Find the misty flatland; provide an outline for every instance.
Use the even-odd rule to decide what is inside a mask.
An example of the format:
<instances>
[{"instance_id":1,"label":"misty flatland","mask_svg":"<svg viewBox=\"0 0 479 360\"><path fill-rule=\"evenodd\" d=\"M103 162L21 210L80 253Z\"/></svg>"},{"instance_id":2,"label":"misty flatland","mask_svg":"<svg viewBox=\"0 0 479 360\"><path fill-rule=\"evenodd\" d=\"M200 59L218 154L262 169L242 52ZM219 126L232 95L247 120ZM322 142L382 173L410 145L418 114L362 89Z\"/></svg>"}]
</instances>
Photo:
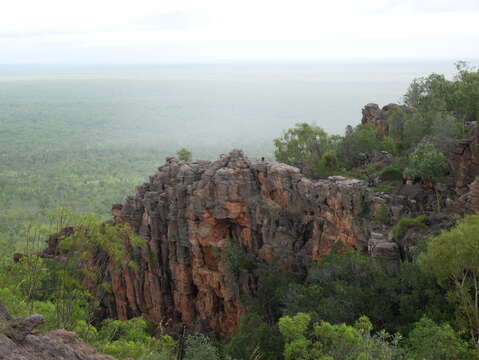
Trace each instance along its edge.
<instances>
[{"instance_id":1,"label":"misty flatland","mask_svg":"<svg viewBox=\"0 0 479 360\"><path fill-rule=\"evenodd\" d=\"M70 207L79 212L91 211L108 216L112 202L120 201L160 165L166 156L173 155L181 146L190 149L195 159L211 159L234 148L241 148L252 158L263 156L272 157L273 139L298 122L314 123L331 133L343 133L345 125L359 123L362 106L370 102L382 104L400 101L412 79L434 72L449 74L453 69L451 62L437 63L363 63L352 64L244 64L132 66L0 66L0 191L2 210L0 217L0 231L14 238L20 236L23 221L43 219L50 210L60 206Z\"/></svg>"}]
</instances>

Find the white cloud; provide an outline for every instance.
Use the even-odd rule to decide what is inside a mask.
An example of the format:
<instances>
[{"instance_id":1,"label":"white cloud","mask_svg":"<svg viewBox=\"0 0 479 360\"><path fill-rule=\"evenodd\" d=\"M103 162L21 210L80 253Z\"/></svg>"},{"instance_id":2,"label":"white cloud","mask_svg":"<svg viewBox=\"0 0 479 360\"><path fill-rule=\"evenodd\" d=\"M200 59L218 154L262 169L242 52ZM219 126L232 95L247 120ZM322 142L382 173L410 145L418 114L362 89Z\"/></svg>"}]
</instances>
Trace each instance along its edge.
<instances>
[{"instance_id":1,"label":"white cloud","mask_svg":"<svg viewBox=\"0 0 479 360\"><path fill-rule=\"evenodd\" d=\"M479 38L479 28L476 24L479 0L452 1L448 0L294 0L238 0L178 0L167 2L148 0L127 1L97 0L70 1L64 0L17 0L4 4L0 16L0 62L74 62L79 61L110 62L203 61L226 59L293 59L410 58L443 57L464 58L479 57L479 48L472 46Z\"/></svg>"}]
</instances>

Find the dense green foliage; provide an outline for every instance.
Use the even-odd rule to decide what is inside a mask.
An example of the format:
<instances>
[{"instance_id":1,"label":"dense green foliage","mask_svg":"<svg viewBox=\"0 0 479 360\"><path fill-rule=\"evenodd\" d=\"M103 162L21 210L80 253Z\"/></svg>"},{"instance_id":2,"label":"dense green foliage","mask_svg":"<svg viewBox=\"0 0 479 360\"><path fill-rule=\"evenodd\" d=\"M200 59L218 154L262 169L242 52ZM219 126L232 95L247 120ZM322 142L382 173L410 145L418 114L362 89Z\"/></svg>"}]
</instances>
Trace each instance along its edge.
<instances>
[{"instance_id":1,"label":"dense green foliage","mask_svg":"<svg viewBox=\"0 0 479 360\"><path fill-rule=\"evenodd\" d=\"M325 360L329 359L346 360L390 360L399 358L397 347L400 339L399 335L393 337L383 331L377 335L371 335L372 325L367 317L363 316L352 326L344 324L335 325L322 321L311 325L311 317L304 313L298 313L294 317L286 316L279 319L279 328L286 341L284 349L284 360L291 360Z\"/></svg>"},{"instance_id":2,"label":"dense green foliage","mask_svg":"<svg viewBox=\"0 0 479 360\"><path fill-rule=\"evenodd\" d=\"M377 259L364 256L354 252L331 254L312 267L304 284L292 287L285 300L285 313L293 315L298 312L308 312L316 320L322 320L334 323L343 322L351 324L362 315L367 315L376 326L392 332L400 331L404 334L408 332L413 323L421 318L423 314L442 320L444 316L448 313L449 309L440 299L444 298L444 293L435 283L432 277L422 272L416 264L406 263L402 264L398 270L388 270Z\"/></svg>"},{"instance_id":3,"label":"dense green foliage","mask_svg":"<svg viewBox=\"0 0 479 360\"><path fill-rule=\"evenodd\" d=\"M297 167L307 174L314 176L318 175L316 167L326 154L329 160L325 160L324 166L335 166L335 161L331 155L331 150L335 148L336 137L329 136L324 130L317 126L313 126L305 123L299 123L295 127L284 132L283 136L274 140L275 148L275 156L277 160Z\"/></svg>"},{"instance_id":4,"label":"dense green foliage","mask_svg":"<svg viewBox=\"0 0 479 360\"><path fill-rule=\"evenodd\" d=\"M425 143L423 144L419 144L415 150L410 156L408 166L405 171L406 176L416 177L426 181L434 181L445 175L447 168L447 161L444 154L436 150L434 146L430 143Z\"/></svg>"},{"instance_id":5,"label":"dense green foliage","mask_svg":"<svg viewBox=\"0 0 479 360\"><path fill-rule=\"evenodd\" d=\"M445 324L439 325L424 316L415 326L408 337L406 348L407 358L413 360L460 359L477 359L477 352L469 348L468 344L459 335L449 324Z\"/></svg>"},{"instance_id":6,"label":"dense green foliage","mask_svg":"<svg viewBox=\"0 0 479 360\"><path fill-rule=\"evenodd\" d=\"M294 128L285 131L282 137L275 140L275 155L278 160L300 168L306 175L317 178L333 175L348 175L369 180L379 175L383 181L402 180L401 174L423 181L437 181L447 173L448 167L444 154L457 139L469 136L471 121L477 120L479 113L479 71L468 67L463 63L459 63L456 77L452 80L447 80L444 76L435 74L413 81L404 98L405 106L390 106L387 122L387 128L383 134L373 125L347 126L344 136L329 135L320 128L303 123L299 124ZM385 151L393 155L392 162L398 171L388 173L385 167L390 166L387 162L371 167L369 163L375 156ZM383 189L394 192L394 187Z\"/></svg>"},{"instance_id":7,"label":"dense green foliage","mask_svg":"<svg viewBox=\"0 0 479 360\"><path fill-rule=\"evenodd\" d=\"M98 253L108 257L113 265L138 269L139 265L129 259L128 252L146 245L128 226L111 226L101 222L109 215L111 203L118 202L158 164L159 160L182 145L169 146L170 151L161 151L147 142L143 145L99 141L102 124L91 119L85 132L85 124L66 125L61 119L53 118L41 124L30 114L17 121L9 116L0 123L4 133L0 169L0 299L15 316L40 312L46 317L41 331L63 327L77 332L83 340L120 359L173 360L180 351L186 360L274 360L278 359L345 360L373 360L476 359L479 340L479 216L470 216L453 228L430 238L420 247L409 253L408 234L429 232L429 217L403 218L394 225L388 217L384 207L374 210L373 221L376 227L388 226L401 254L401 261L393 264L352 251L337 249L309 266L303 279L292 276L276 263L267 264L247 252L242 245L229 239L224 253L215 254L227 267L230 282L254 281L252 294L239 290L241 300L247 311L237 332L227 339L216 339L200 333L189 334L179 342L139 317L125 321L94 318L99 302L112 291L98 264L80 271L79 263L93 261ZM424 186L439 182L449 172L445 153L456 139L469 136L470 121L479 120L479 72L460 63L453 81L436 74L414 81L404 98L405 106L391 107L387 132L382 132L372 125L349 126L343 136L330 135L318 126L300 123L274 140L276 159L301 169L307 176L322 178L332 175L354 176L370 181L376 191L399 192L405 176ZM78 230L63 240L59 250L68 256L62 263L36 256L48 235L73 224ZM176 154L181 161L191 161L192 151L182 147ZM83 214L94 211L97 215L78 215L62 208L52 213L50 209L68 205ZM97 283L98 291L91 295L84 286L85 281ZM12 255L19 247L25 255L15 262ZM270 214L277 216L278 208L269 207ZM28 225L34 219L40 224Z\"/></svg>"},{"instance_id":8,"label":"dense green foliage","mask_svg":"<svg viewBox=\"0 0 479 360\"><path fill-rule=\"evenodd\" d=\"M419 258L420 265L435 276L439 282L450 289L448 300L456 305L457 322L469 332L470 337L477 343L479 343L479 243L479 215L475 215L465 219L454 228L449 231L445 231L428 241L426 250Z\"/></svg>"}]
</instances>

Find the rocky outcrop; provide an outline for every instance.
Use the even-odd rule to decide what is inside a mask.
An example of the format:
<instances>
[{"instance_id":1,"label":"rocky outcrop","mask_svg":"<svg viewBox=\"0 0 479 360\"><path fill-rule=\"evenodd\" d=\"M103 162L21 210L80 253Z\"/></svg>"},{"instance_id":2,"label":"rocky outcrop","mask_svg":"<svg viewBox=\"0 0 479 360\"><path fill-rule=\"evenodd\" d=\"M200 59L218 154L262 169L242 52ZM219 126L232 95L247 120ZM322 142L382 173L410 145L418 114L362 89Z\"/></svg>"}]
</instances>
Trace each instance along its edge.
<instances>
[{"instance_id":1,"label":"rocky outcrop","mask_svg":"<svg viewBox=\"0 0 479 360\"><path fill-rule=\"evenodd\" d=\"M385 135L389 134L389 125L391 115L397 112L412 112L413 110L407 106L395 104L389 104L385 106L381 109L377 104L371 103L365 106L362 110L362 117L361 124L367 124L374 125L379 131ZM401 121L401 117L398 117L398 121ZM402 126L399 123L398 126Z\"/></svg>"},{"instance_id":2,"label":"rocky outcrop","mask_svg":"<svg viewBox=\"0 0 479 360\"><path fill-rule=\"evenodd\" d=\"M303 176L298 169L284 164L266 161L253 164L240 151L236 150L214 162L200 161L186 163L170 158L146 184L137 187L135 196L129 197L125 204L115 204L113 210L115 224L127 224L147 241L143 247L133 247L129 253L137 267L126 266L116 267L106 261L102 269L105 275L105 281L111 284L111 297L105 298L102 304L106 315L124 319L140 315L167 328L184 323L204 329L211 329L222 335L234 332L244 311L239 294L255 295L257 278L254 269L242 269L237 279L232 279L228 266L227 249L230 243L239 244L246 257L254 263L275 264L285 271L303 274L309 264L327 254L336 242L367 253L370 236L367 218L371 212L371 193L364 181L331 176L328 180L313 181ZM58 236L53 236L44 256L58 256ZM93 254L91 258L92 263L98 264L101 256Z\"/></svg>"},{"instance_id":3,"label":"rocky outcrop","mask_svg":"<svg viewBox=\"0 0 479 360\"><path fill-rule=\"evenodd\" d=\"M78 339L75 333L64 330L55 330L43 335L33 334L34 329L44 321L42 315L33 315L17 319L13 319L0 302L0 360L104 360L116 360L112 357L107 355L98 354L96 350Z\"/></svg>"},{"instance_id":4,"label":"rocky outcrop","mask_svg":"<svg viewBox=\"0 0 479 360\"><path fill-rule=\"evenodd\" d=\"M474 181L468 185L469 191L460 197L458 203L459 207L466 213L472 214L479 212L479 176L476 176Z\"/></svg>"},{"instance_id":5,"label":"rocky outcrop","mask_svg":"<svg viewBox=\"0 0 479 360\"><path fill-rule=\"evenodd\" d=\"M472 131L473 135L471 139L458 141L448 154L448 160L451 170L451 174L454 180L454 184L460 195L461 195L468 191L468 185L474 181L479 174L479 128L475 125Z\"/></svg>"},{"instance_id":6,"label":"rocky outcrop","mask_svg":"<svg viewBox=\"0 0 479 360\"><path fill-rule=\"evenodd\" d=\"M392 237L391 227L406 215L412 217L435 210L434 203L424 204L424 189L405 183L398 194L374 193L364 181L337 176L315 181L304 177L297 168L281 163L266 161L252 163L237 149L213 162L206 161L182 162L170 157L146 183L136 188L136 194L126 199L125 204L113 204L113 219L109 224L123 224L145 240L143 246L128 240L124 244L128 250L121 264L112 260L108 255L97 250L82 265L88 269L96 268L103 276L103 284L87 283L92 293L96 295L106 282L111 289L110 293L101 297L101 317L130 318L140 315L160 325L162 330L178 333L184 324L199 330L212 330L223 336L235 331L245 310L242 301L243 295L255 297L258 288L260 264L269 264L304 278L308 265L328 254L337 243L396 263L414 248L418 234L411 234L400 242ZM61 233L51 236L48 247L42 255L63 260L67 254L60 252L58 244L76 230L72 228L65 228ZM236 256L232 250L239 251L243 261L235 261L241 266L233 272L230 266L232 256ZM427 194L434 195L432 188Z\"/></svg>"},{"instance_id":7,"label":"rocky outcrop","mask_svg":"<svg viewBox=\"0 0 479 360\"><path fill-rule=\"evenodd\" d=\"M369 234L361 219L369 200L369 193L365 184L361 181L335 177L328 180L312 181L302 176L296 168L283 164L271 162L252 163L239 151L234 151L214 162L183 163L170 158L148 182L137 189L137 196L129 198L115 218L117 222L126 222L147 241L147 247L140 255L141 270L134 275L129 269L111 275L117 315L120 319L142 314L156 322L189 323L199 322L220 334L228 334L235 330L244 311L240 299L240 291L255 295L255 272L244 271L237 282L231 280L224 255L229 241L240 245L254 262L277 263L284 271L304 272L307 265L329 252L335 241L366 251Z\"/></svg>"}]
</instances>

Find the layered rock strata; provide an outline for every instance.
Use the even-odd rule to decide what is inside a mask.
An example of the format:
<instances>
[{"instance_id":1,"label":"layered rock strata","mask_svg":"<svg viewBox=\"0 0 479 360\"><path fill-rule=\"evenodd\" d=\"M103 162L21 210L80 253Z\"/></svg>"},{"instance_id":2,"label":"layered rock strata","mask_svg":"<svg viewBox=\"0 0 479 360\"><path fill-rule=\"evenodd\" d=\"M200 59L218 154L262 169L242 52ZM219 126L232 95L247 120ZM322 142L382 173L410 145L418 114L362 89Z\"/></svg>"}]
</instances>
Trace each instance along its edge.
<instances>
[{"instance_id":1,"label":"layered rock strata","mask_svg":"<svg viewBox=\"0 0 479 360\"><path fill-rule=\"evenodd\" d=\"M232 279L228 266L227 249L232 243L240 246L245 256L254 263L275 263L285 271L303 274L309 264L327 254L336 242L367 253L370 234L366 219L371 211L371 192L363 181L338 177L315 181L302 176L298 169L284 164L266 161L253 164L238 149L214 162L200 161L185 163L170 157L149 182L136 188L136 195L128 198L125 204L113 205L114 224L127 224L147 242L143 247L131 248L130 255L138 267L115 267L107 262L101 266L105 281L111 284L112 296L103 298L104 315L125 319L141 315L166 327L176 324L188 324L210 329L221 335L229 334L236 329L244 310L240 300L240 293L255 294L257 282L254 270L242 269L238 279ZM59 237L53 236L43 256L56 256ZM98 256L93 255L92 262L98 263Z\"/></svg>"}]
</instances>

